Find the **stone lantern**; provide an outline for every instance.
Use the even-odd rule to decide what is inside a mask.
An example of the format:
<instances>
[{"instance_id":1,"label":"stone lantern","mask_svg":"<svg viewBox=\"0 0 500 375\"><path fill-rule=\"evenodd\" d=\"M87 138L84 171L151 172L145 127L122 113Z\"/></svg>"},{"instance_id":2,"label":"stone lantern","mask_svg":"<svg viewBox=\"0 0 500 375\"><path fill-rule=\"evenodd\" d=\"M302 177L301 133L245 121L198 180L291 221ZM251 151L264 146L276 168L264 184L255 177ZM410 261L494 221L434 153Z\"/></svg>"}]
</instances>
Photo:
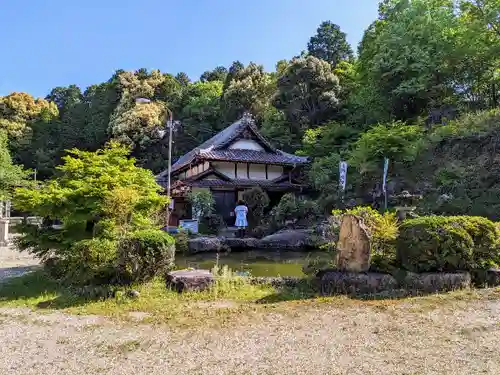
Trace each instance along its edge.
<instances>
[{"instance_id":1,"label":"stone lantern","mask_svg":"<svg viewBox=\"0 0 500 375\"><path fill-rule=\"evenodd\" d=\"M391 199L395 206L396 213L398 220L402 221L409 217L414 217L416 216L414 212L416 209L416 205L418 201L422 199L422 195L415 194L411 194L410 192L405 190L398 195L392 196Z\"/></svg>"}]
</instances>

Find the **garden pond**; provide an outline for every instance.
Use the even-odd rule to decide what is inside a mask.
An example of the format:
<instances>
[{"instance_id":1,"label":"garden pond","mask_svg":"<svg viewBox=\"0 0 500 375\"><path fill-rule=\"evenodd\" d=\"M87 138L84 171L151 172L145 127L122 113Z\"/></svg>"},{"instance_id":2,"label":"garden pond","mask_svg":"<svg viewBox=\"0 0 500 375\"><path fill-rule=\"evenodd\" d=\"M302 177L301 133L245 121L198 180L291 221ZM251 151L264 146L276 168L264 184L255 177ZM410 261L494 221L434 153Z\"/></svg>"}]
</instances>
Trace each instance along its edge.
<instances>
[{"instance_id":1,"label":"garden pond","mask_svg":"<svg viewBox=\"0 0 500 375\"><path fill-rule=\"evenodd\" d=\"M221 267L226 265L233 271L244 275L248 274L252 276L261 277L300 277L304 276L302 266L306 264L311 260L320 258L326 260L331 259L332 255L327 252L322 251L308 252L284 251L262 250L253 250L255 251L223 253L219 254L213 253L203 253L192 255L188 255L176 254L176 265L178 269L191 268L204 269L211 270L217 263Z\"/></svg>"}]
</instances>

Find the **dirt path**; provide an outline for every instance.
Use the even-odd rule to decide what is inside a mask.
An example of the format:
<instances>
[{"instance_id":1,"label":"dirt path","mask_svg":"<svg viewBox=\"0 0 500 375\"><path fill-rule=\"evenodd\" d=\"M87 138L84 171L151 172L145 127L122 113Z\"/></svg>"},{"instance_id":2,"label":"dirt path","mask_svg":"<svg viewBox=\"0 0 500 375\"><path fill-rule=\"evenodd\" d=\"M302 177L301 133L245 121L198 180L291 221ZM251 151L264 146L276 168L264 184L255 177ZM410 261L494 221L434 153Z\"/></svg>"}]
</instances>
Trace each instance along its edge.
<instances>
[{"instance_id":1,"label":"dirt path","mask_svg":"<svg viewBox=\"0 0 500 375\"><path fill-rule=\"evenodd\" d=\"M415 302L403 302L395 304L345 306L318 304L296 307L296 311L287 314L267 313L251 323L237 323L234 327L212 330L199 328L190 330L134 323L122 325L97 317L77 317L58 313L40 314L20 309L0 309L0 373L13 375L42 374L209 374L396 374L500 374L500 302L493 300L471 302L459 301L438 308Z\"/></svg>"}]
</instances>

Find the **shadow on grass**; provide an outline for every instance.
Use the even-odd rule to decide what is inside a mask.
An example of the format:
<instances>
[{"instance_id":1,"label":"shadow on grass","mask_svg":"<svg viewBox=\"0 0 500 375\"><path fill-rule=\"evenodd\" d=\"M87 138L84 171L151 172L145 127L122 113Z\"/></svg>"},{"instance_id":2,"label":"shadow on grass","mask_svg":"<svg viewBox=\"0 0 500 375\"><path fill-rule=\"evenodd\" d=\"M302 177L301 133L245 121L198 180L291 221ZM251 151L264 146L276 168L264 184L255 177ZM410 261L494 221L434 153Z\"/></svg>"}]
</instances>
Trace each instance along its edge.
<instances>
[{"instance_id":1,"label":"shadow on grass","mask_svg":"<svg viewBox=\"0 0 500 375\"><path fill-rule=\"evenodd\" d=\"M387 300L398 300L416 297L423 297L440 293L445 293L450 292L453 290L439 292L435 291L431 292L419 291L420 290L397 289L390 290L378 293L351 293L347 292L343 293L321 293L319 283L312 280L305 279L304 283L300 283L296 286L288 286L276 288L276 293L267 296L257 301L260 304L270 304L291 301L310 300L318 298L335 297L343 296L355 300L364 301Z\"/></svg>"},{"instance_id":2,"label":"shadow on grass","mask_svg":"<svg viewBox=\"0 0 500 375\"><path fill-rule=\"evenodd\" d=\"M29 307L61 309L72 307L80 306L92 300L78 296L73 293L67 288L63 286L56 280L52 278L43 270L38 269L20 276L12 277L0 283L0 304L4 303L11 306L24 306Z\"/></svg>"}]
</instances>

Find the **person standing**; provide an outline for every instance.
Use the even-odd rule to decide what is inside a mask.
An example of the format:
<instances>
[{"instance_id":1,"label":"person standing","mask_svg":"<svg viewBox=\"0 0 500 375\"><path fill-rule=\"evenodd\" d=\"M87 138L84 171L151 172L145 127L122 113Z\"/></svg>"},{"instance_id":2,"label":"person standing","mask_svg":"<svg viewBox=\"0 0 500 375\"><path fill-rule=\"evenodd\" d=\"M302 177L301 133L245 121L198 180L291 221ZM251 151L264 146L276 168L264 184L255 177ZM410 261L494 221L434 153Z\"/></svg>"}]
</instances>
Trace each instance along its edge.
<instances>
[{"instance_id":1,"label":"person standing","mask_svg":"<svg viewBox=\"0 0 500 375\"><path fill-rule=\"evenodd\" d=\"M239 238L244 238L245 234L245 231L248 225L247 216L248 212L248 208L242 200L239 200L236 207L235 207L234 211L236 215L235 225L238 229L238 234Z\"/></svg>"}]
</instances>

